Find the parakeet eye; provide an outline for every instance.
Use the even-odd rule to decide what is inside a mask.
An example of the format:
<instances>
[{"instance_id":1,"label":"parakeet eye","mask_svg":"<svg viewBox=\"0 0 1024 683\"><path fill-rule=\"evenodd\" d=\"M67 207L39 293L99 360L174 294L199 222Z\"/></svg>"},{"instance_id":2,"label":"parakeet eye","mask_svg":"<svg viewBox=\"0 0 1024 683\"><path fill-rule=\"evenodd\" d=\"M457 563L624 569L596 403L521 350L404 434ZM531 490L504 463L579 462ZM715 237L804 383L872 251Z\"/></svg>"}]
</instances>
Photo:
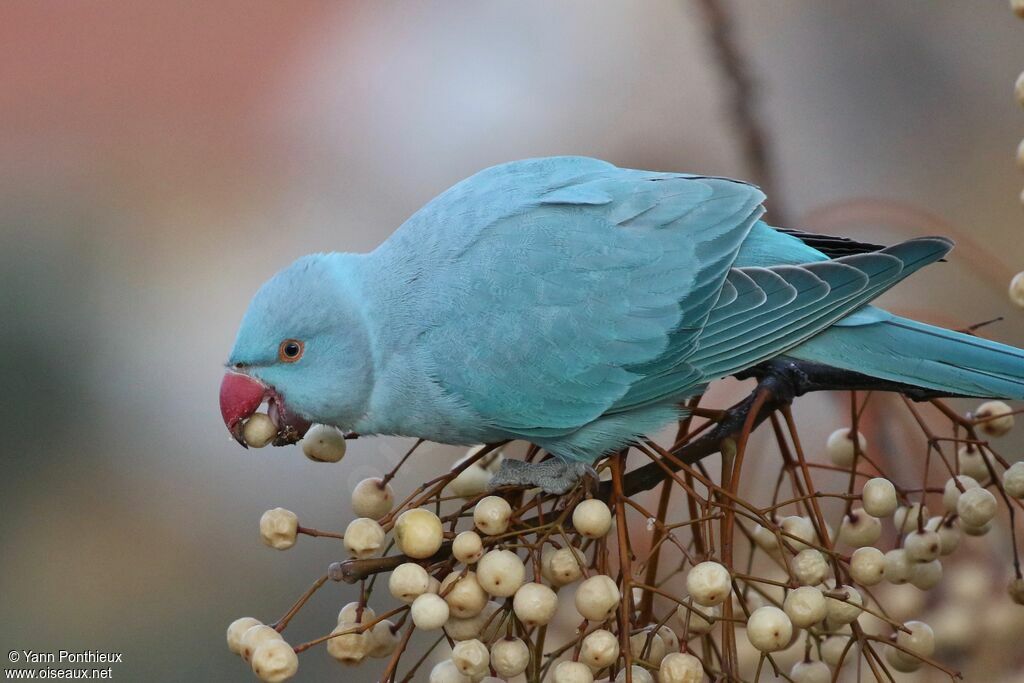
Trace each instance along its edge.
<instances>
[{"instance_id":1,"label":"parakeet eye","mask_svg":"<svg viewBox=\"0 0 1024 683\"><path fill-rule=\"evenodd\" d=\"M280 343L278 355L280 361L290 363L298 361L302 356L304 349L304 344L301 340L287 339Z\"/></svg>"}]
</instances>

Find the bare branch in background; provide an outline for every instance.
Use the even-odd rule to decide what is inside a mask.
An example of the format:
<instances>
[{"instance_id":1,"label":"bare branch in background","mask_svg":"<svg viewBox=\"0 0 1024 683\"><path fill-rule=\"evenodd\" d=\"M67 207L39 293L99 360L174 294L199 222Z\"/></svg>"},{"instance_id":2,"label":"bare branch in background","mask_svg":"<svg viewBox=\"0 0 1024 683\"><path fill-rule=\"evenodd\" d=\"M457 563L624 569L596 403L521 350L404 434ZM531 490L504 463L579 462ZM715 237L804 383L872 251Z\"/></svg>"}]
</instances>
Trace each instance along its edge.
<instances>
[{"instance_id":1,"label":"bare branch in background","mask_svg":"<svg viewBox=\"0 0 1024 683\"><path fill-rule=\"evenodd\" d=\"M788 225L786 207L774 178L774 159L769 137L759 118L758 105L759 88L736 42L732 19L722 0L699 0L708 28L717 63L729 87L730 105L733 121L741 138L742 150L753 181L759 185L768 197L766 204L767 213L775 225Z\"/></svg>"}]
</instances>

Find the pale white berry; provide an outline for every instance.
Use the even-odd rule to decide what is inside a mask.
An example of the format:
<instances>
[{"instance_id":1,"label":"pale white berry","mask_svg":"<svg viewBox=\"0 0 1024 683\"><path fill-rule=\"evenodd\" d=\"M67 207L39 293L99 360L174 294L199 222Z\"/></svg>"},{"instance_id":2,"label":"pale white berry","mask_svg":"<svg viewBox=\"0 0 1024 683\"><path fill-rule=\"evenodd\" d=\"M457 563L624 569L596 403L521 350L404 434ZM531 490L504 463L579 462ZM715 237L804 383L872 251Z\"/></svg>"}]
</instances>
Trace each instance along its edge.
<instances>
[{"instance_id":1,"label":"pale white berry","mask_svg":"<svg viewBox=\"0 0 1024 683\"><path fill-rule=\"evenodd\" d=\"M944 522L942 517L937 516L929 519L925 525L925 529L929 531L934 531L939 534L940 546L940 555L945 556L950 554L955 551L959 544L961 534L954 519L950 519Z\"/></svg>"},{"instance_id":2,"label":"pale white berry","mask_svg":"<svg viewBox=\"0 0 1024 683\"><path fill-rule=\"evenodd\" d=\"M280 550L285 550L292 547L295 543L297 538L298 519L294 512L281 508L274 508L263 513L259 523L261 539L265 545Z\"/></svg>"},{"instance_id":3,"label":"pale white berry","mask_svg":"<svg viewBox=\"0 0 1024 683\"><path fill-rule=\"evenodd\" d=\"M662 625L657 628L657 633L665 645L666 651L669 652L675 651L679 649L679 640L675 632L668 625Z\"/></svg>"},{"instance_id":4,"label":"pale white berry","mask_svg":"<svg viewBox=\"0 0 1024 683\"><path fill-rule=\"evenodd\" d=\"M452 544L452 552L455 559L466 564L472 564L477 562L483 555L483 547L482 540L476 532L472 531L463 531L456 536Z\"/></svg>"},{"instance_id":5,"label":"pale white berry","mask_svg":"<svg viewBox=\"0 0 1024 683\"><path fill-rule=\"evenodd\" d=\"M925 519L929 516L927 507L922 508L921 503L913 503L912 505L899 507L894 514L893 520L898 533L907 533L917 528L919 519Z\"/></svg>"},{"instance_id":6,"label":"pale white berry","mask_svg":"<svg viewBox=\"0 0 1024 683\"><path fill-rule=\"evenodd\" d=\"M390 620L384 619L374 624L369 633L369 637L371 642L371 648L369 652L369 657L380 658L390 657L397 648L400 639L394 630L394 625Z\"/></svg>"},{"instance_id":7,"label":"pale white berry","mask_svg":"<svg viewBox=\"0 0 1024 683\"><path fill-rule=\"evenodd\" d=\"M786 648L789 644L793 634L793 625L789 618L783 610L773 606L763 606L753 611L748 620L746 632L749 643L762 652L775 652Z\"/></svg>"},{"instance_id":8,"label":"pale white berry","mask_svg":"<svg viewBox=\"0 0 1024 683\"><path fill-rule=\"evenodd\" d=\"M620 602L621 596L617 584L607 575L599 574L590 577L582 582L577 589L574 598L576 608L580 615L589 621L601 622L613 615Z\"/></svg>"},{"instance_id":9,"label":"pale white berry","mask_svg":"<svg viewBox=\"0 0 1024 683\"><path fill-rule=\"evenodd\" d=\"M955 513L961 493L960 489L957 485L958 480L961 487L965 490L980 487L978 482L974 477L964 474L949 478L944 486L943 497L943 508L948 513Z\"/></svg>"},{"instance_id":10,"label":"pale white berry","mask_svg":"<svg viewBox=\"0 0 1024 683\"><path fill-rule=\"evenodd\" d=\"M867 481L862 490L862 503L864 511L875 517L886 517L894 513L898 506L897 490L891 481L882 477L876 477Z\"/></svg>"},{"instance_id":11,"label":"pale white berry","mask_svg":"<svg viewBox=\"0 0 1024 683\"><path fill-rule=\"evenodd\" d=\"M360 631L360 625L354 622L342 621L331 632L332 637L326 641L326 648L329 655L336 660L347 665L355 665L360 663L368 657L373 645L369 631Z\"/></svg>"},{"instance_id":12,"label":"pale white berry","mask_svg":"<svg viewBox=\"0 0 1024 683\"><path fill-rule=\"evenodd\" d=\"M516 592L513 599L513 609L516 615L527 627L543 625L550 622L558 606L557 596L551 588L539 583L524 583Z\"/></svg>"},{"instance_id":13,"label":"pale white berry","mask_svg":"<svg viewBox=\"0 0 1024 683\"><path fill-rule=\"evenodd\" d=\"M997 501L993 494L986 489L976 488L963 492L957 504L957 512L964 525L972 527L982 527L993 519L997 510Z\"/></svg>"},{"instance_id":14,"label":"pale white berry","mask_svg":"<svg viewBox=\"0 0 1024 683\"><path fill-rule=\"evenodd\" d=\"M475 527L487 535L498 535L507 531L512 512L511 506L505 499L498 496L486 496L475 505L473 516Z\"/></svg>"},{"instance_id":15,"label":"pale white berry","mask_svg":"<svg viewBox=\"0 0 1024 683\"><path fill-rule=\"evenodd\" d=\"M411 604L416 598L428 591L431 577L423 567L415 563L407 562L396 567L389 577L388 585L389 591L393 597L407 604Z\"/></svg>"},{"instance_id":16,"label":"pale white berry","mask_svg":"<svg viewBox=\"0 0 1024 683\"><path fill-rule=\"evenodd\" d=\"M595 670L599 670L611 665L618 657L620 651L618 638L609 631L602 629L598 629L585 636L582 642L579 656L580 660Z\"/></svg>"},{"instance_id":17,"label":"pale white berry","mask_svg":"<svg viewBox=\"0 0 1024 683\"><path fill-rule=\"evenodd\" d=\"M362 605L358 602L353 601L348 603L340 609L337 619L337 623L352 623L363 624L375 620L376 616L374 610L368 606Z\"/></svg>"},{"instance_id":18,"label":"pale white berry","mask_svg":"<svg viewBox=\"0 0 1024 683\"><path fill-rule=\"evenodd\" d=\"M682 605L678 605L676 612L677 618L682 625L684 629L688 629L689 636L707 634L713 627L715 622L721 615L721 606L715 606L708 607L704 606L695 606L689 607Z\"/></svg>"},{"instance_id":19,"label":"pale white berry","mask_svg":"<svg viewBox=\"0 0 1024 683\"><path fill-rule=\"evenodd\" d=\"M655 666L659 665L667 652L667 648L663 639L651 626L630 636L629 643L631 653L634 659L642 659Z\"/></svg>"},{"instance_id":20,"label":"pale white berry","mask_svg":"<svg viewBox=\"0 0 1024 683\"><path fill-rule=\"evenodd\" d=\"M429 576L427 592L435 594L440 594L440 581L433 576Z\"/></svg>"},{"instance_id":21,"label":"pale white berry","mask_svg":"<svg viewBox=\"0 0 1024 683\"><path fill-rule=\"evenodd\" d=\"M901 673L910 673L920 669L922 661L889 645L886 649L886 659L888 663L892 668Z\"/></svg>"},{"instance_id":22,"label":"pale white berry","mask_svg":"<svg viewBox=\"0 0 1024 683\"><path fill-rule=\"evenodd\" d=\"M906 535L903 546L909 560L913 562L929 562L939 557L941 549L941 541L939 535L936 531L925 530L924 532L913 531Z\"/></svg>"},{"instance_id":23,"label":"pale white berry","mask_svg":"<svg viewBox=\"0 0 1024 683\"><path fill-rule=\"evenodd\" d=\"M254 448L263 448L272 442L277 434L277 428L269 416L263 413L255 413L244 423L242 435L247 446Z\"/></svg>"},{"instance_id":24,"label":"pale white berry","mask_svg":"<svg viewBox=\"0 0 1024 683\"><path fill-rule=\"evenodd\" d=\"M354 513L361 517L378 519L391 511L394 503L394 492L390 484L385 484L381 478L367 478L360 481L353 490L351 501L351 506Z\"/></svg>"},{"instance_id":25,"label":"pale white berry","mask_svg":"<svg viewBox=\"0 0 1024 683\"><path fill-rule=\"evenodd\" d=\"M319 462L339 462L344 456L347 449L347 441L339 430L331 426L319 424L309 429L301 441L301 447L305 456L311 460ZM364 515L378 517L381 515Z\"/></svg>"},{"instance_id":26,"label":"pale white berry","mask_svg":"<svg viewBox=\"0 0 1024 683\"><path fill-rule=\"evenodd\" d=\"M708 606L720 604L728 597L732 589L730 573L727 568L718 562L710 561L705 561L691 568L687 574L686 581L687 589L694 601L701 605Z\"/></svg>"},{"instance_id":27,"label":"pale white berry","mask_svg":"<svg viewBox=\"0 0 1024 683\"><path fill-rule=\"evenodd\" d=\"M471 498L487 491L493 474L479 464L474 463L463 470L448 484L447 488L454 495L463 498Z\"/></svg>"},{"instance_id":28,"label":"pale white berry","mask_svg":"<svg viewBox=\"0 0 1024 683\"><path fill-rule=\"evenodd\" d=\"M472 678L485 676L489 668L489 649L478 639L470 639L457 642L452 650L451 659L461 673Z\"/></svg>"},{"instance_id":29,"label":"pale white berry","mask_svg":"<svg viewBox=\"0 0 1024 683\"><path fill-rule=\"evenodd\" d=\"M831 433L827 440L826 451L831 462L838 467L849 467L853 464L855 456L855 449L854 436L850 428L841 428ZM860 453L864 453L867 447L867 442L863 434L856 432L856 438Z\"/></svg>"},{"instance_id":30,"label":"pale white berry","mask_svg":"<svg viewBox=\"0 0 1024 683\"><path fill-rule=\"evenodd\" d=\"M421 508L406 510L397 519L394 529L395 540L398 547L402 552L412 558L421 559L427 558L435 554L441 547L443 540L443 531L441 521L432 511Z\"/></svg>"},{"instance_id":31,"label":"pale white berry","mask_svg":"<svg viewBox=\"0 0 1024 683\"><path fill-rule=\"evenodd\" d=\"M384 529L376 520L364 517L352 520L347 527L344 534L344 544L353 557L363 559L371 557L379 553L383 547L386 535Z\"/></svg>"},{"instance_id":32,"label":"pale white berry","mask_svg":"<svg viewBox=\"0 0 1024 683\"><path fill-rule=\"evenodd\" d=\"M1009 297L1012 303L1019 307L1024 308L1024 272L1019 272L1012 278L1008 289ZM1017 156L1018 164L1024 167L1024 140L1018 145ZM1024 6L1024 0L1013 0L1019 2Z\"/></svg>"},{"instance_id":33,"label":"pale white berry","mask_svg":"<svg viewBox=\"0 0 1024 683\"><path fill-rule=\"evenodd\" d=\"M958 466L960 474L968 476L979 482L988 482L990 476L989 467L990 459L976 446L972 444L966 444L959 449L957 455Z\"/></svg>"},{"instance_id":34,"label":"pale white berry","mask_svg":"<svg viewBox=\"0 0 1024 683\"><path fill-rule=\"evenodd\" d=\"M466 618L474 616L480 613L488 601L487 595L477 578L476 572L468 571L464 576L457 572L449 574L441 583L440 592L449 606L451 615L460 618Z\"/></svg>"},{"instance_id":35,"label":"pale white berry","mask_svg":"<svg viewBox=\"0 0 1024 683\"><path fill-rule=\"evenodd\" d=\"M658 676L658 683L702 683L704 679L704 670L701 661L696 657L689 653L672 652L663 658L660 665Z\"/></svg>"},{"instance_id":36,"label":"pale white berry","mask_svg":"<svg viewBox=\"0 0 1024 683\"><path fill-rule=\"evenodd\" d=\"M801 661L796 663L791 670L790 677L794 683L830 683L832 680L832 672L828 665L820 661L809 661L805 662Z\"/></svg>"},{"instance_id":37,"label":"pale white berry","mask_svg":"<svg viewBox=\"0 0 1024 683\"><path fill-rule=\"evenodd\" d=\"M1003 401L990 401L982 404L974 411L972 416L982 431L991 436L999 437L1008 433L1014 427L1014 417L1012 408Z\"/></svg>"},{"instance_id":38,"label":"pale white berry","mask_svg":"<svg viewBox=\"0 0 1024 683\"><path fill-rule=\"evenodd\" d=\"M882 527L879 519L870 515L861 508L855 508L842 518L838 534L838 540L843 543L852 547L861 547L873 545L881 538Z\"/></svg>"},{"instance_id":39,"label":"pale white berry","mask_svg":"<svg viewBox=\"0 0 1024 683\"><path fill-rule=\"evenodd\" d=\"M254 624L243 633L239 642L239 653L246 662L250 662L253 654L257 647L268 640L282 640L280 633L273 628L262 624Z\"/></svg>"},{"instance_id":40,"label":"pale white berry","mask_svg":"<svg viewBox=\"0 0 1024 683\"><path fill-rule=\"evenodd\" d=\"M991 521L979 526L971 525L964 523L961 524L961 531L966 535L974 537L986 536L992 530L992 523Z\"/></svg>"},{"instance_id":41,"label":"pale white berry","mask_svg":"<svg viewBox=\"0 0 1024 683\"><path fill-rule=\"evenodd\" d=\"M480 638L486 641L491 640L497 632L502 620L498 618L491 618L493 614L501 608L500 604L494 601L489 601L482 611L474 617L464 618L450 617L444 625L445 634L453 640L457 641L475 638Z\"/></svg>"},{"instance_id":42,"label":"pale white berry","mask_svg":"<svg viewBox=\"0 0 1024 683\"><path fill-rule=\"evenodd\" d=\"M755 591L751 590L745 594L739 593L731 593L730 600L732 606L733 615L744 615L766 604L765 600Z\"/></svg>"},{"instance_id":43,"label":"pale white berry","mask_svg":"<svg viewBox=\"0 0 1024 683\"><path fill-rule=\"evenodd\" d=\"M426 593L417 597L412 604L410 614L415 626L422 630L432 630L442 628L450 617L450 609L446 601L438 595L431 593Z\"/></svg>"},{"instance_id":44,"label":"pale white berry","mask_svg":"<svg viewBox=\"0 0 1024 683\"><path fill-rule=\"evenodd\" d=\"M813 524L809 518L801 516L788 516L783 519L780 524L781 531L783 535L784 542L790 544L797 552L808 547L815 542L816 536L815 530Z\"/></svg>"},{"instance_id":45,"label":"pale white berry","mask_svg":"<svg viewBox=\"0 0 1024 683\"><path fill-rule=\"evenodd\" d=\"M806 586L814 586L823 582L829 573L829 567L824 555L818 550L811 548L807 548L798 553L791 562L791 567L796 578L799 583Z\"/></svg>"},{"instance_id":46,"label":"pale white berry","mask_svg":"<svg viewBox=\"0 0 1024 683\"><path fill-rule=\"evenodd\" d=\"M442 661L435 665L431 671L428 679L429 683L471 683L471 679L460 672L453 661L449 658Z\"/></svg>"},{"instance_id":47,"label":"pale white berry","mask_svg":"<svg viewBox=\"0 0 1024 683\"><path fill-rule=\"evenodd\" d=\"M631 666L630 675L633 683L654 683L654 679L648 670L636 664ZM623 683L627 680L625 667L619 671L614 680L616 683Z\"/></svg>"},{"instance_id":48,"label":"pale white berry","mask_svg":"<svg viewBox=\"0 0 1024 683\"><path fill-rule=\"evenodd\" d=\"M945 556L951 554L955 551L959 544L961 534L959 529L955 524L953 520L947 522L937 526L937 530L940 536L940 541L941 547L940 554Z\"/></svg>"},{"instance_id":49,"label":"pale white berry","mask_svg":"<svg viewBox=\"0 0 1024 683\"><path fill-rule=\"evenodd\" d=\"M463 466L468 461L472 460L474 466L478 466L492 474L498 470L503 458L502 452L504 447L495 448L491 448L486 455L478 458L478 453L491 447L484 444L480 444L467 449L464 455L453 462L450 469L453 471Z\"/></svg>"},{"instance_id":50,"label":"pale white berry","mask_svg":"<svg viewBox=\"0 0 1024 683\"><path fill-rule=\"evenodd\" d=\"M298 658L292 646L281 639L265 641L257 647L252 656L251 666L254 673L260 680L269 683L281 683L291 678L296 674L298 667Z\"/></svg>"},{"instance_id":51,"label":"pale white berry","mask_svg":"<svg viewBox=\"0 0 1024 683\"><path fill-rule=\"evenodd\" d=\"M937 558L931 561L914 563L911 568L910 583L920 590L929 590L938 585L942 578L943 572L942 564Z\"/></svg>"},{"instance_id":52,"label":"pale white berry","mask_svg":"<svg viewBox=\"0 0 1024 683\"><path fill-rule=\"evenodd\" d=\"M578 504L573 511L572 517L573 525L578 532L588 538L596 539L606 536L611 526L611 512L609 508L603 501L596 499L587 499Z\"/></svg>"},{"instance_id":53,"label":"pale white berry","mask_svg":"<svg viewBox=\"0 0 1024 683\"><path fill-rule=\"evenodd\" d=\"M1007 587L1007 591L1013 602L1019 605L1024 605L1024 579L1015 577L1010 580Z\"/></svg>"},{"instance_id":54,"label":"pale white berry","mask_svg":"<svg viewBox=\"0 0 1024 683\"><path fill-rule=\"evenodd\" d=\"M886 581L895 584L901 584L906 583L910 580L912 568L911 563L904 550L900 548L891 550L885 553L885 562L884 577Z\"/></svg>"},{"instance_id":55,"label":"pale white berry","mask_svg":"<svg viewBox=\"0 0 1024 683\"><path fill-rule=\"evenodd\" d=\"M863 586L874 586L884 579L886 563L885 556L877 547L860 547L851 556L849 572L853 580Z\"/></svg>"},{"instance_id":56,"label":"pale white berry","mask_svg":"<svg viewBox=\"0 0 1024 683\"><path fill-rule=\"evenodd\" d=\"M1009 496L1019 499L1024 499L1024 461L1020 462L1016 462L1003 473L1002 478L1004 489Z\"/></svg>"},{"instance_id":57,"label":"pale white berry","mask_svg":"<svg viewBox=\"0 0 1024 683\"><path fill-rule=\"evenodd\" d=\"M542 555L542 574L544 578L557 588L566 585L579 579L582 575L582 566L585 560L582 552L574 547L566 547L555 550L547 550Z\"/></svg>"},{"instance_id":58,"label":"pale white berry","mask_svg":"<svg viewBox=\"0 0 1024 683\"><path fill-rule=\"evenodd\" d=\"M554 683L591 683L595 680L589 667L580 662L568 661L562 661L555 666L553 672L553 679Z\"/></svg>"},{"instance_id":59,"label":"pale white berry","mask_svg":"<svg viewBox=\"0 0 1024 683\"><path fill-rule=\"evenodd\" d=\"M822 660L834 669L847 664L852 660L857 659L856 645L852 646L847 650L850 639L847 635L832 635L823 641L821 647L821 652Z\"/></svg>"},{"instance_id":60,"label":"pale white berry","mask_svg":"<svg viewBox=\"0 0 1024 683\"><path fill-rule=\"evenodd\" d=\"M863 599L859 592L852 586L845 585L837 588L836 592L845 594L847 599L843 600L827 596L827 614L829 621L838 624L849 624L856 620L862 612Z\"/></svg>"},{"instance_id":61,"label":"pale white berry","mask_svg":"<svg viewBox=\"0 0 1024 683\"><path fill-rule=\"evenodd\" d=\"M903 625L911 632L897 631L896 642L900 647L904 648L907 652L893 648L888 651L892 655L886 658L900 671L906 671L900 665L913 670L921 663L918 657L931 657L935 651L935 636L931 627L926 623L919 621L908 621Z\"/></svg>"},{"instance_id":62,"label":"pale white berry","mask_svg":"<svg viewBox=\"0 0 1024 683\"><path fill-rule=\"evenodd\" d=\"M230 651L235 654L240 655L242 648L241 640L246 631L254 626L262 625L262 622L252 617L245 617L234 620L229 626L226 633L227 643Z\"/></svg>"},{"instance_id":63,"label":"pale white berry","mask_svg":"<svg viewBox=\"0 0 1024 683\"><path fill-rule=\"evenodd\" d=\"M827 615L827 606L825 598L821 590L812 586L802 586L789 592L784 601L783 609L794 625L800 628L807 628L822 621Z\"/></svg>"},{"instance_id":64,"label":"pale white berry","mask_svg":"<svg viewBox=\"0 0 1024 683\"><path fill-rule=\"evenodd\" d=\"M756 524L752 532L752 537L756 545L764 551L770 554L775 554L780 551L779 540L773 531L765 527L760 524Z\"/></svg>"},{"instance_id":65,"label":"pale white berry","mask_svg":"<svg viewBox=\"0 0 1024 683\"><path fill-rule=\"evenodd\" d=\"M509 597L515 594L524 581L525 575L525 567L522 561L513 551L495 549L488 552L482 556L477 565L477 578L481 585L488 594L495 597Z\"/></svg>"},{"instance_id":66,"label":"pale white berry","mask_svg":"<svg viewBox=\"0 0 1024 683\"><path fill-rule=\"evenodd\" d=\"M490 651L490 663L498 675L505 678L512 678L521 674L526 670L530 660L530 654L529 649L525 642L519 638L505 637L492 644Z\"/></svg>"}]
</instances>

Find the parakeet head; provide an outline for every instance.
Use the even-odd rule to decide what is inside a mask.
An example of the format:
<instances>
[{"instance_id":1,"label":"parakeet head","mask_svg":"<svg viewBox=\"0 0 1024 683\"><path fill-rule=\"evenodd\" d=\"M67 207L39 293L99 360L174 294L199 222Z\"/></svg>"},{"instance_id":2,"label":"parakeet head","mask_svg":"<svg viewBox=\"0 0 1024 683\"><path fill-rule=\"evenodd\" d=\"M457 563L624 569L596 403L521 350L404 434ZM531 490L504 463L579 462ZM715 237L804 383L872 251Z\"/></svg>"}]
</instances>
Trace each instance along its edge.
<instances>
[{"instance_id":1,"label":"parakeet head","mask_svg":"<svg viewBox=\"0 0 1024 683\"><path fill-rule=\"evenodd\" d=\"M220 398L222 417L231 434L243 445L242 424L267 401L270 416L279 430L274 445L293 443L302 437L313 422L334 425L344 429L365 412L372 384L373 368L369 339L358 308L357 297L346 278L345 260L353 256L345 254L317 254L304 257L274 276L259 289L244 315L221 387Z\"/></svg>"}]
</instances>

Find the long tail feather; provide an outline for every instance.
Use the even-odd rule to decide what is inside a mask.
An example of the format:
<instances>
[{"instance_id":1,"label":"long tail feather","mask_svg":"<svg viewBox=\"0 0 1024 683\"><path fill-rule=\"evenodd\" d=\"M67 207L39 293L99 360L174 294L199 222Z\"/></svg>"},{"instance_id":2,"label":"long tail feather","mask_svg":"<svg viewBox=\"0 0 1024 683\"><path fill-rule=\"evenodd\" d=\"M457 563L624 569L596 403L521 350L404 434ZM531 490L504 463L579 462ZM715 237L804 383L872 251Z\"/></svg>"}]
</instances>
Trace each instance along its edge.
<instances>
[{"instance_id":1,"label":"long tail feather","mask_svg":"<svg viewBox=\"0 0 1024 683\"><path fill-rule=\"evenodd\" d=\"M932 326L896 316L888 316L877 321L866 324L832 327L787 353L793 357L813 361L879 378L963 396L993 398L1024 399L1024 350L966 334Z\"/></svg>"}]
</instances>

